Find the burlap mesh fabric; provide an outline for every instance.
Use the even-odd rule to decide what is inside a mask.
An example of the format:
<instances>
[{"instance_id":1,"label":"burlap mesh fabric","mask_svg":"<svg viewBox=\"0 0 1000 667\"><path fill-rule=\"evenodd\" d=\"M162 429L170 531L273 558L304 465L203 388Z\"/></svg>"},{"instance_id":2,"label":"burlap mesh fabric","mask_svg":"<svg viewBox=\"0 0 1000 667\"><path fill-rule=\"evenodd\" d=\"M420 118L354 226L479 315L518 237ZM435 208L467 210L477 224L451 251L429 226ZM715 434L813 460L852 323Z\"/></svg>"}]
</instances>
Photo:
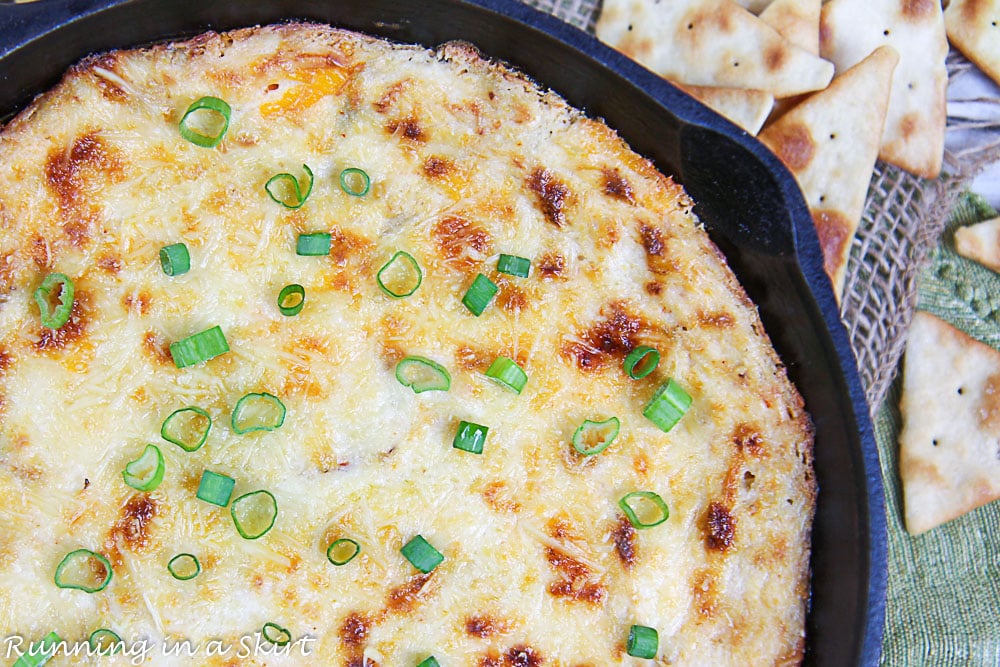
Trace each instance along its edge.
<instances>
[{"instance_id":1,"label":"burlap mesh fabric","mask_svg":"<svg viewBox=\"0 0 1000 667\"><path fill-rule=\"evenodd\" d=\"M992 141L992 128L949 118L949 128L982 135L971 140L972 147L960 152L946 153L944 175L933 181L923 180L888 164L878 162L869 190L865 212L851 249L841 314L850 336L870 407L880 405L895 374L905 343L905 335L916 304L917 276L945 224L947 214L971 177L991 162L1000 160L1000 141ZM550 13L579 28L592 31L600 8L600 0L525 0L529 4ZM949 76L961 76L971 65L954 52L949 58Z\"/></svg>"}]
</instances>

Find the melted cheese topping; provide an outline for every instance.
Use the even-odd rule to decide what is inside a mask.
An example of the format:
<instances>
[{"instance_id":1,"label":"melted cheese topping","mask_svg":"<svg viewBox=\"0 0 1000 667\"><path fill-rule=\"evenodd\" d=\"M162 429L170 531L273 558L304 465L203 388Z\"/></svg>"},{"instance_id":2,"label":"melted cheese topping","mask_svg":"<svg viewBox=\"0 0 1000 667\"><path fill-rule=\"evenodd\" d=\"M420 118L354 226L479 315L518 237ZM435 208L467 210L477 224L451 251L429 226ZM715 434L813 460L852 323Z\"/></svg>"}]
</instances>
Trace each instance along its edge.
<instances>
[{"instance_id":1,"label":"melted cheese topping","mask_svg":"<svg viewBox=\"0 0 1000 667\"><path fill-rule=\"evenodd\" d=\"M75 642L104 626L131 643L148 641L150 664L412 665L433 653L443 665L626 665L625 640L632 623L657 628L664 664L788 664L802 657L813 490L808 420L748 301L695 219L684 191L625 146L610 130L463 44L428 52L311 24L253 29L87 59L0 134L0 457L0 630L37 640L51 630ZM276 526L258 541L241 539L228 512L194 497L204 469L232 476L237 495L266 488L279 502ZM182 140L176 127L188 104L206 94L224 98L234 109L228 134L216 149L203 149ZM108 555L115 572L109 588L94 595L55 587L52 573L63 555L81 546ZM51 270L70 275L78 292L72 321L56 332L41 328L31 292ZM239 397L263 390L281 397L289 413L275 432L235 435L228 421ZM192 454L159 439L160 424L173 411L188 404L205 408L215 419L207 444ZM178 371L167 352L168 344L217 324L225 331L232 351L206 363ZM394 364L405 355L427 356L451 370L452 390L417 395L394 379ZM640 414L653 391L670 376L688 390L694 405L667 435ZM396 301L379 292L374 273L399 249L413 254L425 275L415 295ZM313 193L301 210L286 210L267 197L263 184L276 172L300 173L304 163L316 173ZM617 508L618 499L636 489L657 492L671 508L667 523L635 531ZM149 494L125 486L121 471L149 442L160 445L167 463L164 482ZM270 620L309 640L309 656L246 655L251 636ZM618 439L598 457L579 458L569 443L578 424L615 415L623 423ZM489 381L483 373L499 354L518 360L530 378L519 397ZM634 382L621 369L623 354L639 343L656 346L664 356L655 374ZM430 575L421 575L399 554L400 546L420 533L446 557ZM471 316L460 299L478 271L495 279L500 291L481 317ZM159 247L178 241L191 250L191 272L168 278L158 266ZM450 446L460 419L489 426L483 456ZM299 232L331 232L330 257L300 257L293 252ZM306 308L292 319L277 312L277 293L293 281L306 287ZM172 580L166 562L181 551L197 555L204 570L190 582ZM362 554L343 568L328 563L325 546L341 536L359 541ZM368 196L349 197L337 185L346 167L362 167L373 179ZM495 272L500 252L532 258L532 274L523 280ZM164 656L162 646L189 639L195 657ZM232 647L226 656L207 654L210 639Z\"/></svg>"}]
</instances>

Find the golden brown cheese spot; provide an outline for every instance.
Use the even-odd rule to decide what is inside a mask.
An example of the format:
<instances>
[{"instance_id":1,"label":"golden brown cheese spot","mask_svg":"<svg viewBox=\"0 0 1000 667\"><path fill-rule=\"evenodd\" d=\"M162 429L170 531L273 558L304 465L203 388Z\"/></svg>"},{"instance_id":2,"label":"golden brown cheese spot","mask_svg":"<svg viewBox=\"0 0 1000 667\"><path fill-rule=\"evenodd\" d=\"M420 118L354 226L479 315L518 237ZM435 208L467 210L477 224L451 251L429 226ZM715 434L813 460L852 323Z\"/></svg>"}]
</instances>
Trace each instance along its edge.
<instances>
[{"instance_id":1,"label":"golden brown cheese spot","mask_svg":"<svg viewBox=\"0 0 1000 667\"><path fill-rule=\"evenodd\" d=\"M432 577L432 573L420 573L412 576L403 584L392 589L386 603L386 611L394 613L407 614L413 611L422 598L423 589Z\"/></svg>"},{"instance_id":2,"label":"golden brown cheese spot","mask_svg":"<svg viewBox=\"0 0 1000 667\"><path fill-rule=\"evenodd\" d=\"M615 546L616 553L625 568L629 569L638 561L637 550L636 531L629 520L625 516L620 516L617 522L613 527L611 532Z\"/></svg>"},{"instance_id":3,"label":"golden brown cheese spot","mask_svg":"<svg viewBox=\"0 0 1000 667\"><path fill-rule=\"evenodd\" d=\"M455 358L457 365L461 368L468 371L474 371L487 368L495 359L496 355L486 350L477 348L467 345L461 345L456 349Z\"/></svg>"},{"instance_id":4,"label":"golden brown cheese spot","mask_svg":"<svg viewBox=\"0 0 1000 667\"><path fill-rule=\"evenodd\" d=\"M598 605L604 600L606 593L604 585L599 582L591 580L592 571L589 566L551 547L546 547L546 558L551 568L559 575L558 579L549 585L548 590L552 596Z\"/></svg>"},{"instance_id":5,"label":"golden brown cheese spot","mask_svg":"<svg viewBox=\"0 0 1000 667\"><path fill-rule=\"evenodd\" d=\"M595 323L587 330L578 334L577 339L564 345L562 350L564 358L575 363L580 370L589 371L602 369L614 357L623 357L636 346L638 333L642 325L639 318L627 311L623 305L616 303L605 309L611 312L605 318Z\"/></svg>"},{"instance_id":6,"label":"golden brown cheese spot","mask_svg":"<svg viewBox=\"0 0 1000 667\"><path fill-rule=\"evenodd\" d=\"M35 235L31 240L28 245L30 255L32 260L39 269L48 269L51 265L51 254L49 244L44 237Z\"/></svg>"},{"instance_id":7,"label":"golden brown cheese spot","mask_svg":"<svg viewBox=\"0 0 1000 667\"><path fill-rule=\"evenodd\" d=\"M530 647L522 645L518 645L509 649L504 655L504 662L505 666L514 667L538 667L543 664L544 660L542 656L536 651Z\"/></svg>"},{"instance_id":8,"label":"golden brown cheese spot","mask_svg":"<svg viewBox=\"0 0 1000 667\"><path fill-rule=\"evenodd\" d=\"M487 485L482 494L487 505L492 509L498 512L509 513L514 513L519 512L521 508L520 504L514 501L507 492L506 483L502 481L494 481Z\"/></svg>"},{"instance_id":9,"label":"golden brown cheese spot","mask_svg":"<svg viewBox=\"0 0 1000 667\"><path fill-rule=\"evenodd\" d=\"M540 166L534 170L527 180L527 186L537 197L539 205L546 219L558 227L562 227L566 223L565 210L566 201L569 194L569 188L557 179L553 172Z\"/></svg>"},{"instance_id":10,"label":"golden brown cheese spot","mask_svg":"<svg viewBox=\"0 0 1000 667\"><path fill-rule=\"evenodd\" d=\"M513 281L504 277L499 277L494 281L498 288L498 293L496 297L497 304L504 310L511 313L519 313L527 307L528 303L527 296L524 290L513 284Z\"/></svg>"},{"instance_id":11,"label":"golden brown cheese spot","mask_svg":"<svg viewBox=\"0 0 1000 667\"><path fill-rule=\"evenodd\" d=\"M122 268L122 260L120 256L106 254L97 259L97 266L108 275L115 275L119 274Z\"/></svg>"},{"instance_id":12,"label":"golden brown cheese spot","mask_svg":"<svg viewBox=\"0 0 1000 667\"><path fill-rule=\"evenodd\" d=\"M460 216L450 216L441 220L434 226L432 233L439 252L445 261L456 268L463 269L471 268L480 262L481 256L492 253L492 239L488 232L478 225ZM470 254L470 249L475 252Z\"/></svg>"},{"instance_id":13,"label":"golden brown cheese spot","mask_svg":"<svg viewBox=\"0 0 1000 667\"><path fill-rule=\"evenodd\" d=\"M5 376L7 372L13 364L13 356L4 348L0 346L0 377Z\"/></svg>"},{"instance_id":14,"label":"golden brown cheese spot","mask_svg":"<svg viewBox=\"0 0 1000 667\"><path fill-rule=\"evenodd\" d=\"M326 282L335 289L353 293L357 292L356 282L363 279L367 280L371 274L370 260L375 247L374 243L365 237L336 227L330 230L331 238L331 247L329 259L334 269Z\"/></svg>"},{"instance_id":15,"label":"golden brown cheese spot","mask_svg":"<svg viewBox=\"0 0 1000 667\"><path fill-rule=\"evenodd\" d=\"M903 19L916 22L927 17L931 17L936 12L936 4L935 0L903 0L901 8Z\"/></svg>"},{"instance_id":16,"label":"golden brown cheese spot","mask_svg":"<svg viewBox=\"0 0 1000 667\"><path fill-rule=\"evenodd\" d=\"M761 433L755 427L741 422L735 429L732 436L732 440L738 451L754 457L761 457L765 452L764 439Z\"/></svg>"},{"instance_id":17,"label":"golden brown cheese spot","mask_svg":"<svg viewBox=\"0 0 1000 667\"><path fill-rule=\"evenodd\" d=\"M128 94L113 78L94 70L99 67L114 76L121 76L115 69L118 61L117 55L113 53L108 53L100 56L91 62L91 72L103 98L109 101L117 103L125 103L128 99Z\"/></svg>"},{"instance_id":18,"label":"golden brown cheese spot","mask_svg":"<svg viewBox=\"0 0 1000 667\"><path fill-rule=\"evenodd\" d=\"M635 203L634 195L631 184L625 177L621 175L618 169L605 168L602 170L603 188L603 192L609 196L634 205Z\"/></svg>"},{"instance_id":19,"label":"golden brown cheese spot","mask_svg":"<svg viewBox=\"0 0 1000 667\"><path fill-rule=\"evenodd\" d=\"M366 641L372 625L371 621L368 617L357 612L351 612L345 619L341 625L338 635L343 645L348 648L353 649L363 646Z\"/></svg>"},{"instance_id":20,"label":"golden brown cheese spot","mask_svg":"<svg viewBox=\"0 0 1000 667\"><path fill-rule=\"evenodd\" d=\"M150 309L151 303L151 296L147 291L143 290L136 293L126 293L123 298L122 303L125 309L131 313L136 313L140 315L147 315Z\"/></svg>"},{"instance_id":21,"label":"golden brown cheese spot","mask_svg":"<svg viewBox=\"0 0 1000 667\"><path fill-rule=\"evenodd\" d=\"M714 329L729 329L733 327L735 323L734 317L730 314L725 312L720 312L706 313L699 311L697 315L698 321L702 327Z\"/></svg>"},{"instance_id":22,"label":"golden brown cheese spot","mask_svg":"<svg viewBox=\"0 0 1000 667\"><path fill-rule=\"evenodd\" d=\"M546 252L538 259L537 269L543 280L565 279L566 263L565 258L560 254L556 252Z\"/></svg>"},{"instance_id":23,"label":"golden brown cheese spot","mask_svg":"<svg viewBox=\"0 0 1000 667\"><path fill-rule=\"evenodd\" d=\"M48 157L45 170L47 184L57 197L62 218L64 231L72 244L81 248L89 238L91 225L99 215L98 210L90 200L107 184L120 182L124 178L125 172L123 161L112 148L106 145L97 132L93 132L79 136L68 150L53 151Z\"/></svg>"},{"instance_id":24,"label":"golden brown cheese spot","mask_svg":"<svg viewBox=\"0 0 1000 667\"><path fill-rule=\"evenodd\" d=\"M813 219L824 257L824 269L832 278L844 261L843 256L853 234L854 224L839 212L832 210L818 210L813 213Z\"/></svg>"},{"instance_id":25,"label":"golden brown cheese spot","mask_svg":"<svg viewBox=\"0 0 1000 667\"><path fill-rule=\"evenodd\" d=\"M714 501L710 504L705 520L707 529L706 544L709 549L722 552L726 551L734 544L735 536L736 520L727 507L720 502Z\"/></svg>"},{"instance_id":26,"label":"golden brown cheese spot","mask_svg":"<svg viewBox=\"0 0 1000 667\"><path fill-rule=\"evenodd\" d=\"M415 116L409 116L402 119L395 119L389 122L385 127L386 131L391 135L400 137L410 142L419 143L426 142L428 138L427 134Z\"/></svg>"},{"instance_id":27,"label":"golden brown cheese spot","mask_svg":"<svg viewBox=\"0 0 1000 667\"><path fill-rule=\"evenodd\" d=\"M144 334L142 346L143 351L153 360L161 364L170 366L174 365L173 358L169 348L169 341L162 334L152 331L148 331Z\"/></svg>"},{"instance_id":28,"label":"golden brown cheese spot","mask_svg":"<svg viewBox=\"0 0 1000 667\"><path fill-rule=\"evenodd\" d=\"M692 597L697 607L697 611L700 616L706 619L710 619L715 616L717 611L719 602L717 589L715 585L715 579L710 570L704 569L698 571L693 575L692 584Z\"/></svg>"},{"instance_id":29,"label":"golden brown cheese spot","mask_svg":"<svg viewBox=\"0 0 1000 667\"><path fill-rule=\"evenodd\" d=\"M356 655L351 657L346 664L349 667L379 667L379 663L371 659Z\"/></svg>"},{"instance_id":30,"label":"golden brown cheese spot","mask_svg":"<svg viewBox=\"0 0 1000 667\"><path fill-rule=\"evenodd\" d=\"M658 296L662 293L664 288L662 284L655 281L651 281L645 284L645 291L652 296Z\"/></svg>"},{"instance_id":31,"label":"golden brown cheese spot","mask_svg":"<svg viewBox=\"0 0 1000 667\"><path fill-rule=\"evenodd\" d=\"M430 178L443 178L448 176L454 168L453 163L446 158L435 156L430 156L425 161L422 166L423 173Z\"/></svg>"},{"instance_id":32,"label":"golden brown cheese spot","mask_svg":"<svg viewBox=\"0 0 1000 667\"><path fill-rule=\"evenodd\" d=\"M464 626L466 633L471 636L481 638L487 638L498 634L502 634L508 631L508 625L502 621L487 615L474 615L466 618Z\"/></svg>"},{"instance_id":33,"label":"golden brown cheese spot","mask_svg":"<svg viewBox=\"0 0 1000 667\"><path fill-rule=\"evenodd\" d=\"M388 112L399 98L405 91L409 84L409 80L403 80L395 83L388 88L372 105L378 113L384 114Z\"/></svg>"},{"instance_id":34,"label":"golden brown cheese spot","mask_svg":"<svg viewBox=\"0 0 1000 667\"><path fill-rule=\"evenodd\" d=\"M503 659L499 654L494 651L491 651L479 659L478 667L503 667Z\"/></svg>"},{"instance_id":35,"label":"golden brown cheese spot","mask_svg":"<svg viewBox=\"0 0 1000 667\"><path fill-rule=\"evenodd\" d=\"M641 242L647 255L661 256L664 251L664 244L662 232L660 229L651 226L641 222L639 228Z\"/></svg>"},{"instance_id":36,"label":"golden brown cheese spot","mask_svg":"<svg viewBox=\"0 0 1000 667\"><path fill-rule=\"evenodd\" d=\"M50 352L62 350L84 337L90 320L90 299L87 293L76 290L69 320L61 327L57 329L51 329L47 327L40 327L39 338L34 345L39 352Z\"/></svg>"},{"instance_id":37,"label":"golden brown cheese spot","mask_svg":"<svg viewBox=\"0 0 1000 667\"><path fill-rule=\"evenodd\" d=\"M772 129L773 137L769 145L784 164L794 172L801 172L809 165L815 154L816 144L808 127L801 123L790 123Z\"/></svg>"},{"instance_id":38,"label":"golden brown cheese spot","mask_svg":"<svg viewBox=\"0 0 1000 667\"><path fill-rule=\"evenodd\" d=\"M134 552L142 551L148 545L152 522L157 514L159 507L158 503L148 494L143 493L132 496L123 507L119 518L109 531L106 543L106 548L114 553L123 547Z\"/></svg>"}]
</instances>

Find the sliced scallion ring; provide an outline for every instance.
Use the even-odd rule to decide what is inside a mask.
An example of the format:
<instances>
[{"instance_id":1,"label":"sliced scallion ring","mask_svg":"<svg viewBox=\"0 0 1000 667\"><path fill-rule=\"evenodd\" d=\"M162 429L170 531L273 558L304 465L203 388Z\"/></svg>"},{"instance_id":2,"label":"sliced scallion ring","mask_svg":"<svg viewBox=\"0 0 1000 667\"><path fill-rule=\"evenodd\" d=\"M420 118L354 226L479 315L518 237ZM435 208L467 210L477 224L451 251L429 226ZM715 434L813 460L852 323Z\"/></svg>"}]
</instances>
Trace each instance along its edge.
<instances>
[{"instance_id":1,"label":"sliced scallion ring","mask_svg":"<svg viewBox=\"0 0 1000 667\"><path fill-rule=\"evenodd\" d=\"M357 541L347 538L341 538L332 542L327 549L327 558L334 566L343 566L350 562L360 553L361 549L360 545Z\"/></svg>"},{"instance_id":2,"label":"sliced scallion ring","mask_svg":"<svg viewBox=\"0 0 1000 667\"><path fill-rule=\"evenodd\" d=\"M82 548L69 552L57 566L54 578L55 583L58 588L79 590L89 593L94 593L104 590L112 580L113 572L110 561L104 555Z\"/></svg>"},{"instance_id":3,"label":"sliced scallion ring","mask_svg":"<svg viewBox=\"0 0 1000 667\"><path fill-rule=\"evenodd\" d=\"M498 291L498 286L486 276L479 272L463 297L462 302L470 312L476 316L480 316Z\"/></svg>"},{"instance_id":4,"label":"sliced scallion ring","mask_svg":"<svg viewBox=\"0 0 1000 667\"><path fill-rule=\"evenodd\" d=\"M425 574L430 572L438 566L444 560L444 556L436 549L424 538L418 534L403 546L400 551L403 556L417 569Z\"/></svg>"},{"instance_id":5,"label":"sliced scallion ring","mask_svg":"<svg viewBox=\"0 0 1000 667\"><path fill-rule=\"evenodd\" d=\"M272 622L268 622L263 626L262 633L265 640L279 647L288 645L291 641L292 637L290 632L286 629Z\"/></svg>"},{"instance_id":6,"label":"sliced scallion ring","mask_svg":"<svg viewBox=\"0 0 1000 667\"><path fill-rule=\"evenodd\" d=\"M303 309L305 302L305 291L303 286L298 284L288 284L279 293L277 302L279 310L282 315L290 317L299 314Z\"/></svg>"},{"instance_id":7,"label":"sliced scallion ring","mask_svg":"<svg viewBox=\"0 0 1000 667\"><path fill-rule=\"evenodd\" d=\"M440 667L440 664L433 655L418 663L417 667Z\"/></svg>"},{"instance_id":8,"label":"sliced scallion ring","mask_svg":"<svg viewBox=\"0 0 1000 667\"><path fill-rule=\"evenodd\" d=\"M669 510L666 504L658 494L650 491L636 491L626 495L619 500L619 506L625 514L631 524L637 529L647 529L664 523L669 517Z\"/></svg>"},{"instance_id":9,"label":"sliced scallion ring","mask_svg":"<svg viewBox=\"0 0 1000 667\"><path fill-rule=\"evenodd\" d=\"M46 664L55 654L63 640L57 633L53 631L47 634L43 639L36 643L33 642L23 654L13 663L11 667L41 667Z\"/></svg>"},{"instance_id":10,"label":"sliced scallion ring","mask_svg":"<svg viewBox=\"0 0 1000 667\"><path fill-rule=\"evenodd\" d=\"M365 196L370 190L371 180L368 174L363 170L359 168L347 168L342 171L339 178L341 187L345 193L357 197Z\"/></svg>"},{"instance_id":11,"label":"sliced scallion ring","mask_svg":"<svg viewBox=\"0 0 1000 667\"><path fill-rule=\"evenodd\" d=\"M332 243L332 234L325 232L317 232L315 233L307 233L301 234L297 237L296 254L300 256L325 256L329 255Z\"/></svg>"},{"instance_id":12,"label":"sliced scallion ring","mask_svg":"<svg viewBox=\"0 0 1000 667\"><path fill-rule=\"evenodd\" d=\"M248 493L234 500L231 507L231 514L239 534L244 538L250 540L258 539L268 532L274 525L277 515L277 502L273 495L265 489Z\"/></svg>"},{"instance_id":13,"label":"sliced scallion ring","mask_svg":"<svg viewBox=\"0 0 1000 667\"><path fill-rule=\"evenodd\" d=\"M460 421L456 434L453 441L453 448L475 454L482 454L486 437L488 433L488 427L478 424L464 421Z\"/></svg>"},{"instance_id":14,"label":"sliced scallion ring","mask_svg":"<svg viewBox=\"0 0 1000 667\"><path fill-rule=\"evenodd\" d=\"M626 646L628 655L643 659L651 659L655 658L658 650L658 632L654 629L649 627L637 625L633 625L630 629Z\"/></svg>"},{"instance_id":15,"label":"sliced scallion ring","mask_svg":"<svg viewBox=\"0 0 1000 667\"><path fill-rule=\"evenodd\" d=\"M670 431L680 420L691 406L692 398L675 380L671 379L659 387L643 411L643 415L651 421L665 433Z\"/></svg>"},{"instance_id":16,"label":"sliced scallion ring","mask_svg":"<svg viewBox=\"0 0 1000 667\"><path fill-rule=\"evenodd\" d=\"M209 360L229 351L229 346L221 327L216 326L171 344L169 349L176 367L180 369Z\"/></svg>"},{"instance_id":17,"label":"sliced scallion ring","mask_svg":"<svg viewBox=\"0 0 1000 667\"><path fill-rule=\"evenodd\" d=\"M191 452L198 450L206 441L212 425L212 419L208 412L196 406L189 406L175 411L166 418L161 427L161 437L165 440L177 445L186 451Z\"/></svg>"},{"instance_id":18,"label":"sliced scallion ring","mask_svg":"<svg viewBox=\"0 0 1000 667\"><path fill-rule=\"evenodd\" d=\"M265 393L249 393L240 398L233 411L231 419L231 425L234 432L238 434L243 434L258 431L272 431L282 426L286 415L286 408L279 398L271 394Z\"/></svg>"},{"instance_id":19,"label":"sliced scallion ring","mask_svg":"<svg viewBox=\"0 0 1000 667\"><path fill-rule=\"evenodd\" d=\"M213 472L206 469L203 473L196 496L198 498L206 502L222 507L226 507L229 503L235 483L234 479L225 475Z\"/></svg>"},{"instance_id":20,"label":"sliced scallion ring","mask_svg":"<svg viewBox=\"0 0 1000 667\"><path fill-rule=\"evenodd\" d=\"M484 375L503 387L520 395L528 379L526 373L516 362L509 358L500 355L491 365Z\"/></svg>"},{"instance_id":21,"label":"sliced scallion ring","mask_svg":"<svg viewBox=\"0 0 1000 667\"><path fill-rule=\"evenodd\" d=\"M140 491L150 492L156 489L162 481L165 473L165 463L161 450L155 445L148 443L140 457L128 463L122 472L125 483L129 486Z\"/></svg>"},{"instance_id":22,"label":"sliced scallion ring","mask_svg":"<svg viewBox=\"0 0 1000 667\"><path fill-rule=\"evenodd\" d=\"M33 297L39 308L41 324L46 328L59 329L69 321L72 311L75 293L74 283L69 277L61 273L51 273L46 276L40 285L34 292ZM52 301L58 298L58 303L53 306Z\"/></svg>"},{"instance_id":23,"label":"sliced scallion ring","mask_svg":"<svg viewBox=\"0 0 1000 667\"><path fill-rule=\"evenodd\" d=\"M414 257L405 251L397 251L388 262L381 267L376 276L377 282L381 290L386 294L394 298L404 298L413 294L422 283L423 273L418 263Z\"/></svg>"},{"instance_id":24,"label":"sliced scallion ring","mask_svg":"<svg viewBox=\"0 0 1000 667\"><path fill-rule=\"evenodd\" d=\"M206 148L213 148L221 142L228 129L232 111L230 105L223 100L216 97L206 96L197 100L190 105L179 123L179 130L182 137L186 140L198 146Z\"/></svg>"},{"instance_id":25,"label":"sliced scallion ring","mask_svg":"<svg viewBox=\"0 0 1000 667\"><path fill-rule=\"evenodd\" d=\"M497 271L501 273L523 278L529 276L531 261L526 258L512 255L502 254L498 257L497 267Z\"/></svg>"},{"instance_id":26,"label":"sliced scallion ring","mask_svg":"<svg viewBox=\"0 0 1000 667\"><path fill-rule=\"evenodd\" d=\"M623 365L626 372L631 379L641 379L647 376L654 371L660 360L660 354L655 348L648 346L643 345L635 347L625 358Z\"/></svg>"},{"instance_id":27,"label":"sliced scallion ring","mask_svg":"<svg viewBox=\"0 0 1000 667\"><path fill-rule=\"evenodd\" d=\"M395 376L402 385L409 387L417 394L427 391L446 391L450 389L451 381L450 375L445 367L429 359L419 356L408 356L397 363L395 370Z\"/></svg>"},{"instance_id":28,"label":"sliced scallion ring","mask_svg":"<svg viewBox=\"0 0 1000 667\"><path fill-rule=\"evenodd\" d=\"M167 566L169 573L176 579L182 581L190 580L199 575L201 571L201 567L197 557L192 554L186 553L182 553L172 557Z\"/></svg>"},{"instance_id":29,"label":"sliced scallion ring","mask_svg":"<svg viewBox=\"0 0 1000 667\"><path fill-rule=\"evenodd\" d=\"M314 180L313 171L303 163L302 168L308 177L308 184L303 192L299 180L290 173L278 173L271 177L265 184L265 189L270 198L284 207L290 209L298 209L304 204L310 195L313 188Z\"/></svg>"},{"instance_id":30,"label":"sliced scallion ring","mask_svg":"<svg viewBox=\"0 0 1000 667\"><path fill-rule=\"evenodd\" d=\"M174 276L181 275L189 271L190 267L190 256L187 247L184 243L175 243L161 248L159 252L159 257L162 271L168 276Z\"/></svg>"},{"instance_id":31,"label":"sliced scallion ring","mask_svg":"<svg viewBox=\"0 0 1000 667\"><path fill-rule=\"evenodd\" d=\"M620 429L620 420L616 417L612 417L603 421L585 420L581 426L573 433L572 443L575 450L582 455L591 456L601 453L616 439Z\"/></svg>"},{"instance_id":32,"label":"sliced scallion ring","mask_svg":"<svg viewBox=\"0 0 1000 667\"><path fill-rule=\"evenodd\" d=\"M88 639L88 644L90 651L98 655L114 655L124 650L124 643L120 636L112 630L105 628L100 628L91 633Z\"/></svg>"}]
</instances>

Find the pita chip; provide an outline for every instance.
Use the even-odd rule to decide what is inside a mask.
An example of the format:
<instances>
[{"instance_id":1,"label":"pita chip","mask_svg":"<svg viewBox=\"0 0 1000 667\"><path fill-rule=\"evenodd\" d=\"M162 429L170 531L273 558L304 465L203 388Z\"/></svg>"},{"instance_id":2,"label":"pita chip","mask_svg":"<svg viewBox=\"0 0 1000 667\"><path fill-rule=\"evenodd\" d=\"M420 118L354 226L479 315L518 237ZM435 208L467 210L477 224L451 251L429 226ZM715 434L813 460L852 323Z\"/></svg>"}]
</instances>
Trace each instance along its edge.
<instances>
[{"instance_id":1,"label":"pita chip","mask_svg":"<svg viewBox=\"0 0 1000 667\"><path fill-rule=\"evenodd\" d=\"M893 48L885 46L877 49L865 59L836 78L827 89L814 94L782 116L762 132L759 137L785 164L797 179L813 218L824 254L824 265L839 299L843 290L850 244L864 210L866 196L875 164L888 102L890 85L899 56Z\"/></svg>"},{"instance_id":2,"label":"pita chip","mask_svg":"<svg viewBox=\"0 0 1000 667\"><path fill-rule=\"evenodd\" d=\"M996 272L1000 272L1000 217L957 229L954 236L956 251L961 255L980 263Z\"/></svg>"},{"instance_id":3,"label":"pita chip","mask_svg":"<svg viewBox=\"0 0 1000 667\"><path fill-rule=\"evenodd\" d=\"M769 25L790 42L814 55L819 55L819 31L821 7L821 0L774 0L758 17Z\"/></svg>"},{"instance_id":4,"label":"pita chip","mask_svg":"<svg viewBox=\"0 0 1000 667\"><path fill-rule=\"evenodd\" d=\"M666 2L651 0L605 0L596 28L598 38L668 79L690 85L767 90L777 98L824 88L833 77L833 65L791 43L754 15L731 0L673 0Z\"/></svg>"},{"instance_id":5,"label":"pita chip","mask_svg":"<svg viewBox=\"0 0 1000 667\"><path fill-rule=\"evenodd\" d=\"M695 86L675 84L690 95L746 131L752 135L757 135L771 111L774 104L774 96L769 92L757 90Z\"/></svg>"},{"instance_id":6,"label":"pita chip","mask_svg":"<svg viewBox=\"0 0 1000 667\"><path fill-rule=\"evenodd\" d=\"M773 0L734 0L738 4L754 14L759 15L768 5Z\"/></svg>"},{"instance_id":7,"label":"pita chip","mask_svg":"<svg viewBox=\"0 0 1000 667\"><path fill-rule=\"evenodd\" d=\"M821 9L821 55L835 63L838 71L843 71L860 61L880 45L891 45L900 53L900 60L894 75L887 117L879 157L925 179L938 177L942 165L945 135L947 74L945 62L948 49L940 0L831 0Z\"/></svg>"},{"instance_id":8,"label":"pita chip","mask_svg":"<svg viewBox=\"0 0 1000 667\"><path fill-rule=\"evenodd\" d=\"M955 46L970 60L1000 85L1000 0L952 0L945 12L947 36Z\"/></svg>"},{"instance_id":9,"label":"pita chip","mask_svg":"<svg viewBox=\"0 0 1000 667\"><path fill-rule=\"evenodd\" d=\"M917 535L1000 497L1000 352L974 339L943 321L925 312L916 312L910 331L904 361L903 392L901 406L903 424L900 436L900 474L903 486L905 524L909 533Z\"/></svg>"}]
</instances>

